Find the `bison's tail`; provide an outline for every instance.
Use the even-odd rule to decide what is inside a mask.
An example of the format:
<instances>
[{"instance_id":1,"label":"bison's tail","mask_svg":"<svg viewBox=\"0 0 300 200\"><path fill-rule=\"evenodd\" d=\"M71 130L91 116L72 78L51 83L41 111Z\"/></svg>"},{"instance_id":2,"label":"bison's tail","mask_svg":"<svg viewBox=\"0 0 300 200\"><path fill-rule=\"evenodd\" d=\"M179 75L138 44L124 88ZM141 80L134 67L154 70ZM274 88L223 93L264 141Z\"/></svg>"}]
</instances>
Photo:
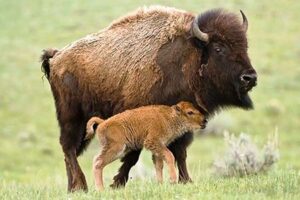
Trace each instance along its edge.
<instances>
[{"instance_id":1,"label":"bison's tail","mask_svg":"<svg viewBox=\"0 0 300 200\"><path fill-rule=\"evenodd\" d=\"M42 61L41 69L42 71L45 75L48 80L49 78L50 72L50 68L49 59L50 59L59 51L56 49L45 49L47 50L43 50L43 52L41 56L41 63Z\"/></svg>"},{"instance_id":2,"label":"bison's tail","mask_svg":"<svg viewBox=\"0 0 300 200\"><path fill-rule=\"evenodd\" d=\"M87 122L86 133L85 140L87 140L91 139L94 135L99 124L101 124L104 120L98 117L93 117Z\"/></svg>"}]
</instances>

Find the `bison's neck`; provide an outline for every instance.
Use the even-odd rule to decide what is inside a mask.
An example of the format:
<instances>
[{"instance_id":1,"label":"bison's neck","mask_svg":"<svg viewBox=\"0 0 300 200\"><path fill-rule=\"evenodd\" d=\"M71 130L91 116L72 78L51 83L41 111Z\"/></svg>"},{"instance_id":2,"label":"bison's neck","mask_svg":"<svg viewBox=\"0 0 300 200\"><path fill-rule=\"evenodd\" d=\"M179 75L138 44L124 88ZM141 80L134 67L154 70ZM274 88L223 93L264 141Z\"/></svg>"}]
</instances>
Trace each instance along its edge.
<instances>
[{"instance_id":1,"label":"bison's neck","mask_svg":"<svg viewBox=\"0 0 300 200\"><path fill-rule=\"evenodd\" d=\"M195 93L196 93L196 98L197 104L201 106L209 115L213 114L221 109L222 107L226 106L225 104L224 97L220 94L218 93L218 89L206 82L206 83L201 84L199 88Z\"/></svg>"},{"instance_id":2,"label":"bison's neck","mask_svg":"<svg viewBox=\"0 0 300 200\"><path fill-rule=\"evenodd\" d=\"M173 105L183 100L189 101L195 103L195 99L193 93L190 89L188 82L185 76L183 71L183 67L189 58L189 55L191 50L191 46L184 35L176 38L168 43L162 46L159 50L157 56L156 63L161 75L161 82L158 83L153 87L151 92L153 97L154 102L170 105Z\"/></svg>"},{"instance_id":3,"label":"bison's neck","mask_svg":"<svg viewBox=\"0 0 300 200\"><path fill-rule=\"evenodd\" d=\"M225 88L220 88L214 84L214 82L208 79L203 78L199 83L198 88L195 92L196 96L196 100L198 105L202 105L206 110L209 115L213 115L215 113L219 111L223 108L234 107L239 107L243 108L243 106L236 95L233 88L228 83L228 87L224 89Z\"/></svg>"}]
</instances>

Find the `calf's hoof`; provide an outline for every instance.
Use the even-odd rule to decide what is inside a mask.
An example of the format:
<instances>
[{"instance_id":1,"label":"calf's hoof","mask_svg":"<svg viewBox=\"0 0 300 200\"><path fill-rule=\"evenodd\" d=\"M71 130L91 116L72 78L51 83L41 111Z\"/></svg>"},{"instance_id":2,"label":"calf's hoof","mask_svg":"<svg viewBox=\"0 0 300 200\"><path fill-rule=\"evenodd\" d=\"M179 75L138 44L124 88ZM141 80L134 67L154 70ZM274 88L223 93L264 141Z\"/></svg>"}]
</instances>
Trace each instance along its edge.
<instances>
[{"instance_id":1,"label":"calf's hoof","mask_svg":"<svg viewBox=\"0 0 300 200\"><path fill-rule=\"evenodd\" d=\"M177 178L171 178L170 181L171 184L176 184L177 182Z\"/></svg>"}]
</instances>

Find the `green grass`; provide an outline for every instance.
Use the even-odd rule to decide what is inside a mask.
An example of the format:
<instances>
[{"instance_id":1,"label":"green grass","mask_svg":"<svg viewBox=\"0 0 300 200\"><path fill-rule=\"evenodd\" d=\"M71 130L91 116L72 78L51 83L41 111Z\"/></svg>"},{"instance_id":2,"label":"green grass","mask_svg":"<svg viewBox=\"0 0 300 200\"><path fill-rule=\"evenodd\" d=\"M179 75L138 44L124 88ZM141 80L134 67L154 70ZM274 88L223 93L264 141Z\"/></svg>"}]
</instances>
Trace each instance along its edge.
<instances>
[{"instance_id":1,"label":"green grass","mask_svg":"<svg viewBox=\"0 0 300 200\"><path fill-rule=\"evenodd\" d=\"M29 0L25 1L12 0L8 1L0 0L0 128L0 198L5 199L97 199L101 198L108 199L216 199L300 199L300 161L299 157L300 147L300 66L300 28L299 24L300 12L300 2L296 0L258 1L233 0L229 1L190 0L183 2L179 0L141 1L127 0L105 1L74 1L70 0L52 1ZM79 160L86 174L90 189L89 193L66 194L66 178L62 152L58 141L59 133L52 96L48 82L43 80L38 60L43 48L52 47L60 48L81 37L105 27L114 19L140 6L151 4L162 4L189 10L196 13L217 7L223 7L235 12L242 8L249 20L249 52L252 63L258 71L259 77L258 87L251 94L255 103L255 110L246 112L238 109L223 111L233 122L228 130L236 133L245 132L252 135L257 143L262 144L278 126L281 158L275 169L268 174L241 178L227 179L213 176L210 170L214 157L224 149L222 137L197 137L188 152L188 166L195 183L183 185L156 184L152 175L145 180L131 180L125 189L115 191L108 189L103 193L94 192L91 171L91 162L98 149L96 140ZM109 184L120 163L115 163L105 169L105 185ZM144 153L142 159L148 171L153 172L149 153Z\"/></svg>"},{"instance_id":2,"label":"green grass","mask_svg":"<svg viewBox=\"0 0 300 200\"><path fill-rule=\"evenodd\" d=\"M93 189L87 193L80 192L73 194L67 194L61 187L50 185L32 184L28 185L14 184L4 185L3 189L0 195L5 198L17 199L21 197L24 199L50 199L59 198L64 199L68 198L75 199L156 199L218 199L222 198L231 199L252 199L256 198L263 199L276 199L279 197L282 199L288 199L300 197L299 193L297 191L299 184L299 175L294 171L286 172L278 171L267 175L259 176L253 176L242 179L238 178L228 179L213 177L206 175L202 175L196 178L194 184L182 185L172 185L168 184L158 185L154 182L149 180L129 182L128 186L124 189L116 190L108 189L101 193L98 192ZM9 192L17 191L13 193Z\"/></svg>"}]
</instances>

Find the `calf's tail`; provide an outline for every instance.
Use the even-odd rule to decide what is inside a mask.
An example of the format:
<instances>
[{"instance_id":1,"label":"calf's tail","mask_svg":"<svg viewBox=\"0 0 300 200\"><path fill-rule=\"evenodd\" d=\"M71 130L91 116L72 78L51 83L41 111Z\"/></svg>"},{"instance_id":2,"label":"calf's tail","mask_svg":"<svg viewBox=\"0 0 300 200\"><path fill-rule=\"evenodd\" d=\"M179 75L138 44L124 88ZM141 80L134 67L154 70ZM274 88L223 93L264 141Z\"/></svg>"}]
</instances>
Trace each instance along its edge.
<instances>
[{"instance_id":1,"label":"calf's tail","mask_svg":"<svg viewBox=\"0 0 300 200\"><path fill-rule=\"evenodd\" d=\"M104 120L98 117L93 117L87 122L86 131L86 135L84 140L87 140L91 139L94 135L99 124L101 124Z\"/></svg>"}]
</instances>

